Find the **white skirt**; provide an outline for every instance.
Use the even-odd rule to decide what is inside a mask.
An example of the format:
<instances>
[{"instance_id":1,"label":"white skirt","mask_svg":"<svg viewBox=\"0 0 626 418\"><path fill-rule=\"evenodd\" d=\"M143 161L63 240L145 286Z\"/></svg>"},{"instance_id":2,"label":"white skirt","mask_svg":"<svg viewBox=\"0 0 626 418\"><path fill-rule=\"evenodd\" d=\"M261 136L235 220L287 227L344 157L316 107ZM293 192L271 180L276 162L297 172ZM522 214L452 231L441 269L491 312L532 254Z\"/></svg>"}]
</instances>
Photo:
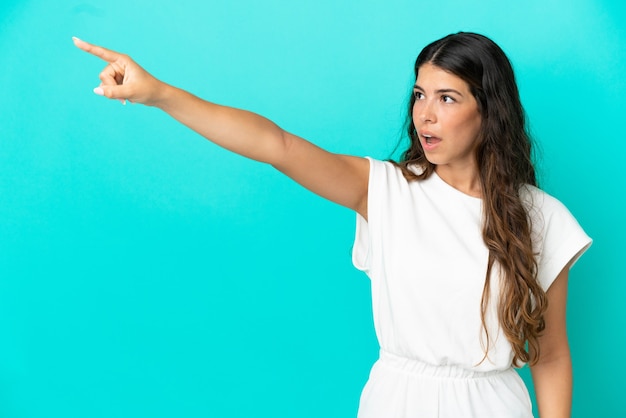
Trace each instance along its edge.
<instances>
[{"instance_id":1,"label":"white skirt","mask_svg":"<svg viewBox=\"0 0 626 418\"><path fill-rule=\"evenodd\" d=\"M472 371L453 366L432 366L413 359L396 356L381 349L380 357L371 370L370 377L361 395L358 418L523 418L533 418L531 401L526 387L516 371L511 368L503 371L481 372Z\"/></svg>"}]
</instances>

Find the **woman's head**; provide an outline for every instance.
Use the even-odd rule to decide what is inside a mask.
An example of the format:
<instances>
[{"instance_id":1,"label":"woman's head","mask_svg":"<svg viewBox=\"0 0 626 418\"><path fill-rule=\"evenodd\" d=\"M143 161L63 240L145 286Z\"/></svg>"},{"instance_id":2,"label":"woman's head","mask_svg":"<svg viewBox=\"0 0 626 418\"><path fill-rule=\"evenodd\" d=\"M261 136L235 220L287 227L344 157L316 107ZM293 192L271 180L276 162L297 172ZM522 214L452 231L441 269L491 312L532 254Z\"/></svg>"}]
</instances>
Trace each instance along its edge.
<instances>
[{"instance_id":1,"label":"woman's head","mask_svg":"<svg viewBox=\"0 0 626 418\"><path fill-rule=\"evenodd\" d=\"M468 84L461 78L430 63L426 63L421 66L413 89L412 124L415 130L417 138L426 158L431 164L436 165L439 174L443 175L445 170L459 174L470 178L473 183L477 176L477 167L475 155L482 126L482 117L478 103ZM480 194L480 190L466 191Z\"/></svg>"},{"instance_id":2,"label":"woman's head","mask_svg":"<svg viewBox=\"0 0 626 418\"><path fill-rule=\"evenodd\" d=\"M482 120L481 127L477 138L476 159L480 172L484 169L485 160L496 161L514 183L526 183L535 184L535 176L531 161L531 142L526 132L524 111L521 104L513 70L507 57L500 47L487 37L473 33L460 32L449 35L426 46L417 57L414 68L416 81L419 77L421 69L433 66L456 76L465 82L477 103ZM411 141L410 147L403 156L404 161L430 166L430 172L435 166L426 158L418 133L413 113L417 95L413 95L410 100L407 130Z\"/></svg>"}]
</instances>

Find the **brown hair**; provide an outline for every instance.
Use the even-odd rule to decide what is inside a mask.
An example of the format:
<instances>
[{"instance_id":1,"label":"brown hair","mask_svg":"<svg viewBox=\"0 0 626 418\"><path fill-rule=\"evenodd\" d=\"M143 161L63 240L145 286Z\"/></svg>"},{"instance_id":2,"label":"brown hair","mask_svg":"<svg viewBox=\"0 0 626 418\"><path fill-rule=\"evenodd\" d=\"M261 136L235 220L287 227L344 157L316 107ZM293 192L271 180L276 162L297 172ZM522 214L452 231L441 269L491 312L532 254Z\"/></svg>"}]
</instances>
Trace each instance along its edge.
<instances>
[{"instance_id":1,"label":"brown hair","mask_svg":"<svg viewBox=\"0 0 626 418\"><path fill-rule=\"evenodd\" d=\"M488 354L489 338L485 317L490 297L490 280L493 271L500 271L501 285L498 306L498 316L501 327L513 350L513 365L525 362L536 363L539 357L538 336L544 328L543 316L547 306L547 298L537 279L537 265L531 237L531 223L525 206L519 194L524 185L537 185L532 159L532 144L526 128L526 120L511 64L502 49L488 38L479 34L459 32L445 37L426 46L417 57L414 68L416 79L421 65L430 63L461 78L466 82L477 101L482 120L476 156L483 196L483 239L489 251L487 273L481 301L481 318L487 341L484 361ZM407 128L410 144L398 164L408 179L426 179L434 172L435 166L426 159L413 122L412 111L415 100L413 95L408 106ZM416 174L409 168L416 165L423 167L423 172Z\"/></svg>"}]
</instances>

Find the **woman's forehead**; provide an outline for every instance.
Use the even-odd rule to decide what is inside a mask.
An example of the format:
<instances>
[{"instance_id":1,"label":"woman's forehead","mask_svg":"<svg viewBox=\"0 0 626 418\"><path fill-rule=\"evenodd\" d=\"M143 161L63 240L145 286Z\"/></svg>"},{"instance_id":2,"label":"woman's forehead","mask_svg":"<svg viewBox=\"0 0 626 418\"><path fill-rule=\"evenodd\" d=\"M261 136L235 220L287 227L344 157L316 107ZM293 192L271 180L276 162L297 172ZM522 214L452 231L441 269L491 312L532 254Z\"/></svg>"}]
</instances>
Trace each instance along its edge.
<instances>
[{"instance_id":1,"label":"woman's forehead","mask_svg":"<svg viewBox=\"0 0 626 418\"><path fill-rule=\"evenodd\" d=\"M429 90L443 90L448 89L461 90L469 92L470 90L468 83L458 76L431 63L426 63L419 67L416 82L416 87Z\"/></svg>"}]
</instances>

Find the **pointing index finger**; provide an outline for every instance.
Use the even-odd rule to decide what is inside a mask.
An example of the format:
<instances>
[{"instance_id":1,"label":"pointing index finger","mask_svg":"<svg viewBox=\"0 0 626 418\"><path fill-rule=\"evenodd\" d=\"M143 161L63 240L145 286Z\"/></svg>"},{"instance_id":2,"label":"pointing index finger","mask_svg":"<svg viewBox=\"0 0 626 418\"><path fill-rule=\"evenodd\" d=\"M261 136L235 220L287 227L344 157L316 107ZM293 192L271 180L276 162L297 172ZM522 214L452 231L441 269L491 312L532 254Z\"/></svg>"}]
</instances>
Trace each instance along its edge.
<instances>
[{"instance_id":1,"label":"pointing index finger","mask_svg":"<svg viewBox=\"0 0 626 418\"><path fill-rule=\"evenodd\" d=\"M111 63L117 61L117 59L122 55L116 52L99 46L93 45L87 42L80 40L79 38L73 37L74 44L80 49L93 55L107 62Z\"/></svg>"}]
</instances>

